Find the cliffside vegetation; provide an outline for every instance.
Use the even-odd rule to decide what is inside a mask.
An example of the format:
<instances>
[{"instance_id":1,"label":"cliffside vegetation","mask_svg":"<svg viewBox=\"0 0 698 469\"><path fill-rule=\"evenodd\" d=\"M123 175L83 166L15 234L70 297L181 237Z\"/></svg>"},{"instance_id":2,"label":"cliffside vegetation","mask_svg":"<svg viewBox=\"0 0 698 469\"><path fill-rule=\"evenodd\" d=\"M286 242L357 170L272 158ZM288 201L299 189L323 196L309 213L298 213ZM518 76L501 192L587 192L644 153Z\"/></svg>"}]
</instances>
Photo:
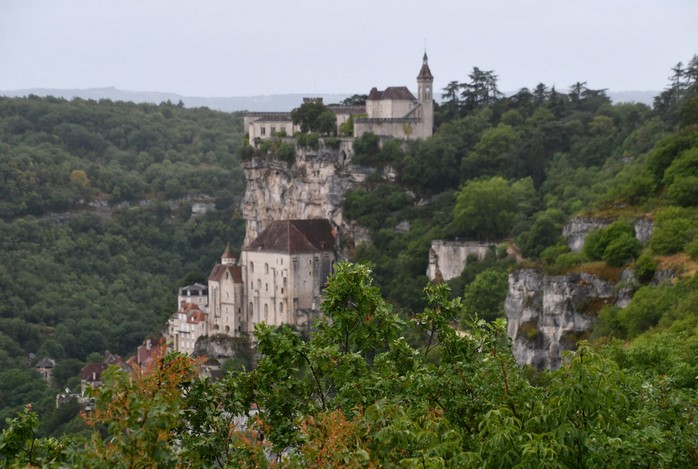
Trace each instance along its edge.
<instances>
[{"instance_id":1,"label":"cliffside vegetation","mask_svg":"<svg viewBox=\"0 0 698 469\"><path fill-rule=\"evenodd\" d=\"M150 466L208 467L227 464L298 467L626 467L630 466L693 467L698 463L696 348L698 344L696 201L698 129L698 60L694 58L686 69L680 68L653 108L637 104L611 104L602 90L591 90L576 82L566 94L541 85L505 98L497 91L495 72L474 70L467 83L451 82L438 112L439 129L433 138L404 146L392 141L380 147L374 136L366 135L356 142L354 163L395 168L399 180L388 183L377 173L361 188L345 195L345 216L372 230L372 244L356 247L353 258L369 265L341 265L330 283L323 309L328 318L308 343L287 329L258 328L259 347L265 356L254 371L236 371L217 383L194 379L190 361L172 354L131 379L115 371L96 395L98 408L85 428L74 418L75 407L51 412L53 394L26 363L29 352L57 357L56 382L76 386L74 375L89 355L107 348L126 354L172 311L171 296L177 284L209 270L225 240L240 241L242 224L234 222L234 202L242 182L234 147L239 117L167 105L155 106L32 99L1 101L0 142L12 202L3 207L0 398L3 416L13 415L27 402L37 403L8 422L0 438L0 460L4 465ZM530 261L552 271L633 268L640 285L627 308L605 307L599 314L593 346L583 342L556 372L533 373L515 364L500 316L504 277L514 261L501 249L481 262L471 263L457 280L422 290L430 240L455 237L512 240ZM581 213L614 219L613 225L589 235L586 251L572 254L561 240L561 228L569 217ZM201 193L216 197L217 211L192 219L186 198L175 207L167 201ZM645 247L630 235L630 224L639 215L654 220L654 233ZM84 202L150 201L145 205L101 215ZM232 419L256 407L259 411L249 431L237 432ZM49 211L71 211L65 222L53 223ZM67 431L84 435L57 440L40 437ZM141 149L135 136L144 129L151 129ZM460 336L450 325L458 319L466 332ZM70 119L45 117L65 109ZM33 187L32 176L55 190ZM197 177L202 167L220 178ZM670 271L677 278L663 282L661 273ZM152 158L139 167L140 151Z\"/></svg>"},{"instance_id":2,"label":"cliffside vegetation","mask_svg":"<svg viewBox=\"0 0 698 469\"><path fill-rule=\"evenodd\" d=\"M53 433L77 414L55 410L55 394L66 387L79 390L79 372L86 361L101 360L106 349L127 357L150 334L157 334L176 306L173 295L183 282L203 280L228 240L240 244L244 235L244 222L233 217L244 188L243 173L234 152L242 141L241 116L202 109L185 109L166 103L159 105L30 97L25 99L0 98L0 417L1 424L30 401L42 417L42 432ZM49 387L32 368L43 356L56 359L53 387ZM192 204L197 200L215 205L215 211L192 217Z\"/></svg>"},{"instance_id":3,"label":"cliffside vegetation","mask_svg":"<svg viewBox=\"0 0 698 469\"><path fill-rule=\"evenodd\" d=\"M52 467L356 467L634 467L694 467L698 462L695 349L698 341L666 334L650 342L638 340L629 347L617 345L598 351L584 343L560 370L539 377L535 387L513 359L503 322L467 321L467 334L459 335L449 324L463 312L460 299L451 299L445 284L429 286L424 292L426 307L406 323L381 296L365 266L340 264L329 283L322 308L326 316L307 343L287 327L274 330L261 324L256 330L263 357L253 371L237 371L216 382L195 379L195 364L181 355L169 354L133 377L112 369L104 387L96 391L96 411L88 416L92 434L60 441L35 437L36 417L28 408L0 435L0 464L19 467L29 464ZM398 333L406 328L422 338L423 347L413 348ZM235 425L245 415L250 425L241 429ZM661 366L653 356L670 357Z\"/></svg>"}]
</instances>

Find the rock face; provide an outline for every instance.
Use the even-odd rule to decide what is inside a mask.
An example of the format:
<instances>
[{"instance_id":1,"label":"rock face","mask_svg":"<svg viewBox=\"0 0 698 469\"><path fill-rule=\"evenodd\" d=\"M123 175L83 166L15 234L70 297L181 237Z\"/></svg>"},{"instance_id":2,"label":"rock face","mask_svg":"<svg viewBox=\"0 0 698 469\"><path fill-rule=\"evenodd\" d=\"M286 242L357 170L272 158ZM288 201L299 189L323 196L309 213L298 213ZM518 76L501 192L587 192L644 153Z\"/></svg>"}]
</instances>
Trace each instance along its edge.
<instances>
[{"instance_id":1,"label":"rock face","mask_svg":"<svg viewBox=\"0 0 698 469\"><path fill-rule=\"evenodd\" d=\"M579 252L583 250L585 236L591 231L603 228L614 222L615 220L606 218L590 217L572 217L563 229L563 236L566 240L569 248L572 252ZM645 246L648 242L653 230L653 224L651 220L640 218L634 222L635 237Z\"/></svg>"},{"instance_id":2,"label":"rock face","mask_svg":"<svg viewBox=\"0 0 698 469\"><path fill-rule=\"evenodd\" d=\"M583 249L585 236L591 231L600 229L605 227L612 223L612 220L608 219L588 217L572 217L563 229L563 235L571 252L579 252Z\"/></svg>"},{"instance_id":3,"label":"rock face","mask_svg":"<svg viewBox=\"0 0 698 469\"><path fill-rule=\"evenodd\" d=\"M212 336L202 336L196 341L193 354L194 357L200 357L202 356L216 358L218 359L245 356L250 354L251 346L249 339L245 337L233 337L220 334Z\"/></svg>"},{"instance_id":4,"label":"rock face","mask_svg":"<svg viewBox=\"0 0 698 469\"><path fill-rule=\"evenodd\" d=\"M430 280L446 281L459 276L467 264L467 260L469 256L474 256L479 260L484 259L488 252L496 248L496 244L470 241L460 241L432 240L431 247L429 253L429 262L427 271L427 275Z\"/></svg>"},{"instance_id":5,"label":"rock face","mask_svg":"<svg viewBox=\"0 0 698 469\"><path fill-rule=\"evenodd\" d=\"M243 164L247 185L241 207L243 216L247 223L245 245L249 244L274 220L324 218L330 220L333 225L344 233L350 233L358 228L345 226L341 205L344 191L355 187L366 179L374 170L350 165L345 153L341 151L322 149L316 152L299 151L293 166L281 161L253 159Z\"/></svg>"},{"instance_id":6,"label":"rock face","mask_svg":"<svg viewBox=\"0 0 698 469\"><path fill-rule=\"evenodd\" d=\"M602 305L612 303L615 298L614 284L587 273L572 273L565 275L549 276L538 270L532 269L522 269L509 274L509 291L505 301L505 310L508 321L508 334L512 341L512 350L519 364L527 364L540 369L548 368L555 369L561 365L561 351L573 349L577 341L585 337L595 320L595 316Z\"/></svg>"}]
</instances>

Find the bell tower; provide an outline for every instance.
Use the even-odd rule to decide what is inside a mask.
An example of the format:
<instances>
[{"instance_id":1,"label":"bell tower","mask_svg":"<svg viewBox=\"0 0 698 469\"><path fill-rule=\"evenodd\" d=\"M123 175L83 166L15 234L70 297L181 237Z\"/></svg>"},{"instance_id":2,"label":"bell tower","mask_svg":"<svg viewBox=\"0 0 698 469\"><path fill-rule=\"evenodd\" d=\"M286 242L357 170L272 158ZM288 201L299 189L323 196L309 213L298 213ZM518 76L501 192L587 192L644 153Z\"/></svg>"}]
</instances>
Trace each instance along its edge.
<instances>
[{"instance_id":1,"label":"bell tower","mask_svg":"<svg viewBox=\"0 0 698 469\"><path fill-rule=\"evenodd\" d=\"M428 58L426 50L423 57L423 63L417 78L418 88L418 101L421 107L422 129L420 137L425 138L432 136L433 132L434 118L433 91L433 78L428 63Z\"/></svg>"}]
</instances>

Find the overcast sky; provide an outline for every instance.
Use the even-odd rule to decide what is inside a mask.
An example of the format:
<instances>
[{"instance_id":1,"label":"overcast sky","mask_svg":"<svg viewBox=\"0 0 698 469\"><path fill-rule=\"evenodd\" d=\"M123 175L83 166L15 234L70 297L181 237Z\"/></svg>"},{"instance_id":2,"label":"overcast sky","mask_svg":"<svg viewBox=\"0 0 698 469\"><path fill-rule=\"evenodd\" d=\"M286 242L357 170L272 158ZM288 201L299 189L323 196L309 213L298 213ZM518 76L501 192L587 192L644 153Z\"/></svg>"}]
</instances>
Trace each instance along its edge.
<instances>
[{"instance_id":1,"label":"overcast sky","mask_svg":"<svg viewBox=\"0 0 698 469\"><path fill-rule=\"evenodd\" d=\"M425 44L437 91L453 80L464 82L474 66L497 72L502 91L513 91L542 82L565 90L573 82L586 81L590 88L607 88L614 91L660 90L666 86L671 67L680 61L686 63L698 50L698 0L341 0L247 0L0 0L0 90L36 88L90 88L112 86L125 90L172 92L187 96L229 97L291 93L367 93L371 88L404 85L414 88Z\"/></svg>"}]
</instances>

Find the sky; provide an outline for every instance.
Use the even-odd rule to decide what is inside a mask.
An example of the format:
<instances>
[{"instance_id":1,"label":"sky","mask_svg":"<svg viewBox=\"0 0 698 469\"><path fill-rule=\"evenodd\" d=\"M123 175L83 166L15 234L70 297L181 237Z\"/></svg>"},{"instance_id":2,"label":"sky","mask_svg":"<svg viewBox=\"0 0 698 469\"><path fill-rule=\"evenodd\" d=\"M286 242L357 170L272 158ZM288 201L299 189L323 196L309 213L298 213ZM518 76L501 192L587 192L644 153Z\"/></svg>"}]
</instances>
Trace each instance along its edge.
<instances>
[{"instance_id":1,"label":"sky","mask_svg":"<svg viewBox=\"0 0 698 469\"><path fill-rule=\"evenodd\" d=\"M698 0L343 0L294 0L0 0L0 90L39 88L63 89L113 87L125 90L170 92L186 96L209 97L257 96L290 93L367 93L372 87L403 86L414 88L426 46L436 91L452 81L466 82L473 67L496 72L501 91L514 91L541 83L563 89L576 82L586 82L589 88L616 91L657 91L666 87L672 66L689 61L698 51Z\"/></svg>"}]
</instances>

